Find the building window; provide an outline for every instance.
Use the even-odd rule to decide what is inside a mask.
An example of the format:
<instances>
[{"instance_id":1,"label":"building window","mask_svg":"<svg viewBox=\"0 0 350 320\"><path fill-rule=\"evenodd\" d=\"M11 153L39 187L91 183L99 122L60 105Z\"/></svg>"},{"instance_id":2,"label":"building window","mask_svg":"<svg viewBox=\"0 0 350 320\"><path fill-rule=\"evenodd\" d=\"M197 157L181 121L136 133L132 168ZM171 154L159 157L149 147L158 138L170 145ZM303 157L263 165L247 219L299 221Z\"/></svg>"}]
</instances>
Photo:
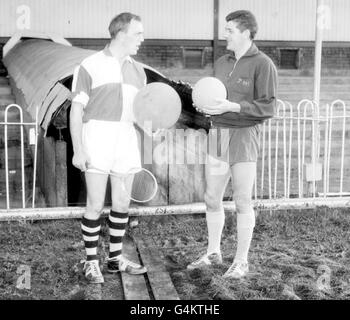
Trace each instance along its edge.
<instances>
[{"instance_id":1,"label":"building window","mask_svg":"<svg viewBox=\"0 0 350 320\"><path fill-rule=\"evenodd\" d=\"M197 47L182 47L183 59L183 64L185 68L194 69L199 68L203 68L205 63L205 48Z\"/></svg>"},{"instance_id":2,"label":"building window","mask_svg":"<svg viewBox=\"0 0 350 320\"><path fill-rule=\"evenodd\" d=\"M281 48L277 51L279 51L279 64L281 69L298 69L300 65L300 56L299 52L300 52L299 48L287 48L289 49L283 48Z\"/></svg>"}]
</instances>

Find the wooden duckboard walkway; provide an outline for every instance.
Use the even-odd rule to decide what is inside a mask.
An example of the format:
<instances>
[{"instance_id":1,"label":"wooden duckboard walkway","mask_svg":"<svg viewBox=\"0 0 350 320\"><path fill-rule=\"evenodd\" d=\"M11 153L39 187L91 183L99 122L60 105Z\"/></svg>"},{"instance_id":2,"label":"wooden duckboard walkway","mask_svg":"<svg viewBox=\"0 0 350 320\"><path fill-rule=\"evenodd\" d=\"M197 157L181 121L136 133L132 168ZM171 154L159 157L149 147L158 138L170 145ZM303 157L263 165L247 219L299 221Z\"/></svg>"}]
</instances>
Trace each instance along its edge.
<instances>
[{"instance_id":1,"label":"wooden duckboard walkway","mask_svg":"<svg viewBox=\"0 0 350 320\"><path fill-rule=\"evenodd\" d=\"M123 253L128 259L143 264L147 269L147 273L144 275L130 275L123 272L121 274L125 300L180 300L180 299L169 274L164 264L164 257L161 251L157 248L151 245L150 241L145 241L141 239L132 239L129 237L125 237L123 243Z\"/></svg>"}]
</instances>

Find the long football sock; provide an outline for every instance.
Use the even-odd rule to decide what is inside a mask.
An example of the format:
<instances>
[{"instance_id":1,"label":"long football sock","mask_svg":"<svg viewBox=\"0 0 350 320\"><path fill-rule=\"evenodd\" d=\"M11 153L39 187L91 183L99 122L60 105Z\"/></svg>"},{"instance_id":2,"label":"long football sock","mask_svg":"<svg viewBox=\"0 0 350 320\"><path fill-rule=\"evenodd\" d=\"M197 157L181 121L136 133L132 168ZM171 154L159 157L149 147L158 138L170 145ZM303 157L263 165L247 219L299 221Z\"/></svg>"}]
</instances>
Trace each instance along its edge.
<instances>
[{"instance_id":1,"label":"long football sock","mask_svg":"<svg viewBox=\"0 0 350 320\"><path fill-rule=\"evenodd\" d=\"M252 209L249 213L241 214L237 213L237 249L234 261L239 262L247 263L248 259L248 254L253 234L255 223L255 214Z\"/></svg>"},{"instance_id":2,"label":"long football sock","mask_svg":"<svg viewBox=\"0 0 350 320\"><path fill-rule=\"evenodd\" d=\"M111 210L108 220L109 229L110 237L110 242L109 259L116 259L120 257L122 253L122 244L123 238L128 220L128 212L124 213L113 211Z\"/></svg>"},{"instance_id":3,"label":"long football sock","mask_svg":"<svg viewBox=\"0 0 350 320\"><path fill-rule=\"evenodd\" d=\"M86 251L87 261L95 260L99 259L97 257L97 250L100 231L101 227L101 223L100 219L96 220L91 220L84 217L83 217L81 221L81 228Z\"/></svg>"},{"instance_id":4,"label":"long football sock","mask_svg":"<svg viewBox=\"0 0 350 320\"><path fill-rule=\"evenodd\" d=\"M206 212L206 219L208 231L208 246L207 253L209 254L215 252L220 253L220 246L222 233L225 221L225 216L224 209L222 209L216 212Z\"/></svg>"}]
</instances>

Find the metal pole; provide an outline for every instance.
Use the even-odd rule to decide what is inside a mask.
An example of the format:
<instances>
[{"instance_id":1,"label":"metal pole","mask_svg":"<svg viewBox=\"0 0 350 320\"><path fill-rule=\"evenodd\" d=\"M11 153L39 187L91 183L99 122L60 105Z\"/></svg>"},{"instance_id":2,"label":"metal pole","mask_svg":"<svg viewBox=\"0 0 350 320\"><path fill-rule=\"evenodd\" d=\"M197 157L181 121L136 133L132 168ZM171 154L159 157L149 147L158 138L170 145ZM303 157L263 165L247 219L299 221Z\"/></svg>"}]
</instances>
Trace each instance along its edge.
<instances>
[{"instance_id":1,"label":"metal pole","mask_svg":"<svg viewBox=\"0 0 350 320\"><path fill-rule=\"evenodd\" d=\"M320 97L321 75L322 53L323 34L323 30L325 25L324 23L323 8L324 0L317 0L316 13L315 39L315 47L314 70L314 100L316 107L316 113L320 112L319 111L320 103ZM312 146L312 163L314 167L316 162L319 155L318 149L319 143L319 137L320 139L318 123L317 122L315 128L316 132L315 133L316 141L313 141ZM318 114L314 115L318 118Z\"/></svg>"},{"instance_id":2,"label":"metal pole","mask_svg":"<svg viewBox=\"0 0 350 320\"><path fill-rule=\"evenodd\" d=\"M219 36L219 0L213 0L214 11L213 14L213 58L213 65L214 63L218 57Z\"/></svg>"},{"instance_id":3,"label":"metal pole","mask_svg":"<svg viewBox=\"0 0 350 320\"><path fill-rule=\"evenodd\" d=\"M255 209L260 210L283 210L290 209L298 210L307 208L314 209L325 207L332 208L350 207L350 197L345 193L343 198L314 198L292 199L270 199L258 200L253 202ZM58 207L54 208L28 208L22 209L0 210L0 221L39 220L74 219L81 218L85 211L85 207ZM130 216L154 216L177 215L200 214L204 214L206 208L205 203L191 203L193 204L178 205L156 206L150 207L144 206L130 207L129 212ZM223 204L224 209L229 212L236 210L235 203L230 201L224 201ZM110 207L103 208L103 216L107 216L110 211Z\"/></svg>"},{"instance_id":4,"label":"metal pole","mask_svg":"<svg viewBox=\"0 0 350 320\"><path fill-rule=\"evenodd\" d=\"M38 142L38 135L39 137L38 129L39 131L38 116L39 108L37 105L36 109L35 126L34 128L35 132L35 139L34 154L34 158L33 177L33 182L32 201L32 208L35 208L35 204L36 188L36 178L37 164L37 160Z\"/></svg>"},{"instance_id":5,"label":"metal pole","mask_svg":"<svg viewBox=\"0 0 350 320\"><path fill-rule=\"evenodd\" d=\"M314 100L319 106L320 98L320 94L321 74L322 49L323 35L324 24L324 20L322 9L323 3L324 5L324 0L317 0L316 13L315 39L315 48L314 71Z\"/></svg>"},{"instance_id":6,"label":"metal pole","mask_svg":"<svg viewBox=\"0 0 350 320\"><path fill-rule=\"evenodd\" d=\"M4 128L5 156L5 170L6 188L6 208L9 209L10 209L9 187L9 174L8 155L8 133L7 116L7 112L8 108L6 108L4 116L5 125Z\"/></svg>"},{"instance_id":7,"label":"metal pole","mask_svg":"<svg viewBox=\"0 0 350 320\"><path fill-rule=\"evenodd\" d=\"M312 170L313 174L312 181L309 181L308 190L309 193L313 192L314 196L316 192L316 176L315 178L316 167L320 154L320 137L319 120L318 122L320 108L320 98L321 76L322 51L323 35L323 31L326 27L327 21L327 13L324 4L324 0L317 0L316 5L316 15L315 38L315 46L314 69L314 93L313 95L315 107L313 114L314 119L312 125L312 147L311 154Z\"/></svg>"}]
</instances>

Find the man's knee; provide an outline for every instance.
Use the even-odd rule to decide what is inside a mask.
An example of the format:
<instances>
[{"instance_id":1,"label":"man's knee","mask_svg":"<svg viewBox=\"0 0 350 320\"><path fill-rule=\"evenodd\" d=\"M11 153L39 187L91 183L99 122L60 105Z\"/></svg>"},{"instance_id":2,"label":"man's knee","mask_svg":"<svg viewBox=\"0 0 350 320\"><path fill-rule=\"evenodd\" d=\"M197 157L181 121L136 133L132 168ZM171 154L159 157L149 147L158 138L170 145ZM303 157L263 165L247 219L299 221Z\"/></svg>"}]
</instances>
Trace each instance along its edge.
<instances>
[{"instance_id":1,"label":"man's knee","mask_svg":"<svg viewBox=\"0 0 350 320\"><path fill-rule=\"evenodd\" d=\"M204 196L204 200L208 211L219 211L222 207L222 199L215 194L216 193L205 192Z\"/></svg>"},{"instance_id":2,"label":"man's knee","mask_svg":"<svg viewBox=\"0 0 350 320\"><path fill-rule=\"evenodd\" d=\"M237 212L240 214L250 213L253 209L253 205L252 200L250 195L242 193L238 193L233 195L233 200L235 203Z\"/></svg>"},{"instance_id":3,"label":"man's knee","mask_svg":"<svg viewBox=\"0 0 350 320\"><path fill-rule=\"evenodd\" d=\"M123 205L117 204L119 205L112 205L112 210L118 212L128 212L129 210L129 206L127 205Z\"/></svg>"},{"instance_id":4,"label":"man's knee","mask_svg":"<svg viewBox=\"0 0 350 320\"><path fill-rule=\"evenodd\" d=\"M126 198L119 198L117 199L113 199L112 202L112 210L118 212L126 212L129 210L130 200Z\"/></svg>"},{"instance_id":5,"label":"man's knee","mask_svg":"<svg viewBox=\"0 0 350 320\"><path fill-rule=\"evenodd\" d=\"M102 213L104 205L104 202L98 201L93 202L88 200L87 202L86 213L87 215L91 216L95 216L97 217Z\"/></svg>"}]
</instances>

